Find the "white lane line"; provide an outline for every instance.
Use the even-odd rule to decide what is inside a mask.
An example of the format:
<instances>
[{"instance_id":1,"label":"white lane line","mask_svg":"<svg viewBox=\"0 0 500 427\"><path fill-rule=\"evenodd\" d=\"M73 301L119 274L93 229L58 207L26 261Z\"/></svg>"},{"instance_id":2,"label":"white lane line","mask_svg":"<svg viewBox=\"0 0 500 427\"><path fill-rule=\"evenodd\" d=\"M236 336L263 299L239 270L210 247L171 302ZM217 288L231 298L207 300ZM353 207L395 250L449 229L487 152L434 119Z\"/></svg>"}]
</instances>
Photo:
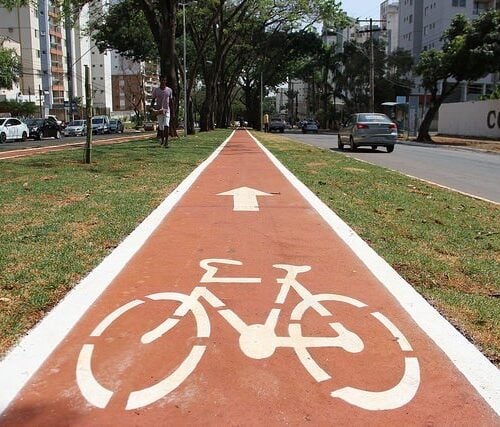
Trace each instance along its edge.
<instances>
[{"instance_id":1,"label":"white lane line","mask_svg":"<svg viewBox=\"0 0 500 427\"><path fill-rule=\"evenodd\" d=\"M337 215L308 188L300 181L267 149L251 134L253 139L288 180L323 218L340 238L344 241L375 276L390 292L420 327L445 353L477 391L496 412L500 416L500 371L471 343L458 331L381 257L364 241Z\"/></svg>"},{"instance_id":2,"label":"white lane line","mask_svg":"<svg viewBox=\"0 0 500 427\"><path fill-rule=\"evenodd\" d=\"M84 313L90 307L135 254L200 175L209 166L222 150L234 134L234 132L202 163L118 246L86 277L67 294L63 300L10 351L0 363L0 414L4 411L20 390L78 321Z\"/></svg>"}]
</instances>

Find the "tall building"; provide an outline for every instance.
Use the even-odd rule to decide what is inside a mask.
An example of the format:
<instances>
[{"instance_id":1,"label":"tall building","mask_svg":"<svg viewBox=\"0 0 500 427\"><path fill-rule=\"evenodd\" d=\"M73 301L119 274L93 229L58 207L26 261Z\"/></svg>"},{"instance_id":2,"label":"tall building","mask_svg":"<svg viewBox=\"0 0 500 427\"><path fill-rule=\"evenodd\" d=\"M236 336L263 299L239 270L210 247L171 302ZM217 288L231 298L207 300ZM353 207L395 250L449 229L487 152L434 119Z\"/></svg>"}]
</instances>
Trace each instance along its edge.
<instances>
[{"instance_id":1,"label":"tall building","mask_svg":"<svg viewBox=\"0 0 500 427\"><path fill-rule=\"evenodd\" d=\"M386 53L390 53L394 51L399 47L398 43L399 31L399 1L393 0L386 0L381 4L380 9L380 19L384 22L383 26L386 30L383 36L386 42Z\"/></svg>"},{"instance_id":2,"label":"tall building","mask_svg":"<svg viewBox=\"0 0 500 427\"><path fill-rule=\"evenodd\" d=\"M96 112L102 114L108 114L112 109L111 54L100 54L84 30L87 26L91 12L101 14L106 4L93 1L91 9L85 5L74 23L63 17L59 8L49 0L39 0L36 4L30 3L26 6L14 8L10 11L0 7L0 33L20 45L20 54L23 72L19 84L18 100L36 102L40 109L39 115L55 114L60 120L68 120L83 113L77 109L78 100L85 105L85 65L90 68L93 102Z\"/></svg>"},{"instance_id":3,"label":"tall building","mask_svg":"<svg viewBox=\"0 0 500 427\"><path fill-rule=\"evenodd\" d=\"M477 18L479 14L491 8L496 9L500 8L500 0L399 0L399 46L411 52L414 58L418 59L422 51L430 49L441 49L443 44L441 40L442 35L449 26L453 18L458 14L463 14L471 20ZM449 98L449 102L473 100L491 91L496 83L496 75L490 75L471 84L463 82L459 91ZM423 93L423 89L417 83L417 93Z\"/></svg>"}]
</instances>

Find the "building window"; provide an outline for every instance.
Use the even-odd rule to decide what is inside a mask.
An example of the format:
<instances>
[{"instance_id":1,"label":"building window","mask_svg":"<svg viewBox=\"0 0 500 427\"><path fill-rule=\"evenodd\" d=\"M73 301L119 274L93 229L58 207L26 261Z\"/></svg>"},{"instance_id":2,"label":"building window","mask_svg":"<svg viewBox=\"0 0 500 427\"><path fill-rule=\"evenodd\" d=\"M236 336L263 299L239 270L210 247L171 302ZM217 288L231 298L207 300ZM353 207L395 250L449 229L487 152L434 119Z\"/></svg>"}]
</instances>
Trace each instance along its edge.
<instances>
[{"instance_id":1,"label":"building window","mask_svg":"<svg viewBox=\"0 0 500 427\"><path fill-rule=\"evenodd\" d=\"M452 7L466 7L466 0L452 0Z\"/></svg>"}]
</instances>

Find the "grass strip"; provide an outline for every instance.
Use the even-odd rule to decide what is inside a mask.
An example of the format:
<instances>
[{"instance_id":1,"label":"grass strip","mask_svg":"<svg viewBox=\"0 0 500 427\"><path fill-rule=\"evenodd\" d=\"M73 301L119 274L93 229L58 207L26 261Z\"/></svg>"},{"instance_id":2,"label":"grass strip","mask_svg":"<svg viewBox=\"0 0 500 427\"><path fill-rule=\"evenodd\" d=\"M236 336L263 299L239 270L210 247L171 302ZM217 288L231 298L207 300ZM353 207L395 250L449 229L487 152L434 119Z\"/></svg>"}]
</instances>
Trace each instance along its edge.
<instances>
[{"instance_id":1,"label":"grass strip","mask_svg":"<svg viewBox=\"0 0 500 427\"><path fill-rule=\"evenodd\" d=\"M83 149L61 151L0 162L2 182L0 189L0 331L0 354L4 354L23 334L35 324L82 278L97 265L114 248L197 166L213 152L230 133L227 129L173 140L169 149L161 148L155 140L149 140L93 147L92 164L83 164Z\"/></svg>"},{"instance_id":2,"label":"grass strip","mask_svg":"<svg viewBox=\"0 0 500 427\"><path fill-rule=\"evenodd\" d=\"M470 198L408 177L403 174L355 160L342 154L291 141L275 135L256 133L258 139L294 174L350 226L387 261L441 313L477 346L499 367L500 361L500 210L496 205Z\"/></svg>"}]
</instances>

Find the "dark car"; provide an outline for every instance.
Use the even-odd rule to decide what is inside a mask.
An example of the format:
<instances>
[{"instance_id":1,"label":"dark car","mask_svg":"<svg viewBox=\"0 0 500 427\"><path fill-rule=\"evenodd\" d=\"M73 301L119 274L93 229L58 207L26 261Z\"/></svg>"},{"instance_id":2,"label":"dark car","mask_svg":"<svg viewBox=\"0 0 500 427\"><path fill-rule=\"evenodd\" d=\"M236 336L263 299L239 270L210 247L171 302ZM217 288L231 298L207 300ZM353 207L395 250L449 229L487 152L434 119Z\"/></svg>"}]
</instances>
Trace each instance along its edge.
<instances>
[{"instance_id":1,"label":"dark car","mask_svg":"<svg viewBox=\"0 0 500 427\"><path fill-rule=\"evenodd\" d=\"M27 119L25 122L28 127L29 131L29 138L40 140L46 137L53 137L60 140L62 133L62 129L55 119L49 118L44 119L42 118Z\"/></svg>"},{"instance_id":2,"label":"dark car","mask_svg":"<svg viewBox=\"0 0 500 427\"><path fill-rule=\"evenodd\" d=\"M346 123L340 128L338 136L338 148L342 150L346 144L349 145L351 150L354 151L361 146L368 146L375 150L380 146L385 147L388 153L392 152L398 137L398 131L397 126L389 117L384 114L374 113L358 113L350 116Z\"/></svg>"},{"instance_id":3,"label":"dark car","mask_svg":"<svg viewBox=\"0 0 500 427\"><path fill-rule=\"evenodd\" d=\"M285 129L285 121L280 118L271 118L271 120L269 124L269 132L277 131L281 133L283 133Z\"/></svg>"},{"instance_id":4,"label":"dark car","mask_svg":"<svg viewBox=\"0 0 500 427\"><path fill-rule=\"evenodd\" d=\"M319 127L318 124L315 120L311 119L307 119L303 121L301 125L302 133L308 133L306 132L316 133L316 135L319 131Z\"/></svg>"},{"instance_id":5,"label":"dark car","mask_svg":"<svg viewBox=\"0 0 500 427\"><path fill-rule=\"evenodd\" d=\"M119 119L110 119L109 124L109 132L112 133L123 133L124 129L124 127L122 121Z\"/></svg>"}]
</instances>

